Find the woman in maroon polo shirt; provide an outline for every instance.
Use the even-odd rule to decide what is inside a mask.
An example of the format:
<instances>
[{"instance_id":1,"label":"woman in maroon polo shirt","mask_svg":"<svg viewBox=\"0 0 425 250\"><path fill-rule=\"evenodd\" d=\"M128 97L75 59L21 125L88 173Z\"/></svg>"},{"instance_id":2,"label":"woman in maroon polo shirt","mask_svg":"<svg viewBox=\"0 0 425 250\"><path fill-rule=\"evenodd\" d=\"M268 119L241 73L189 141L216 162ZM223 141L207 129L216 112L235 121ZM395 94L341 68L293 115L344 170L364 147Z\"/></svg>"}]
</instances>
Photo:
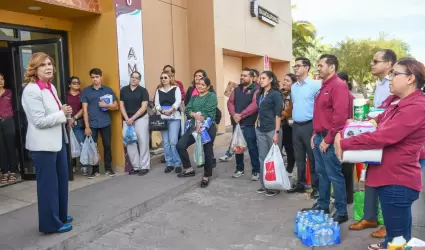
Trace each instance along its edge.
<instances>
[{"instance_id":1,"label":"woman in maroon polo shirt","mask_svg":"<svg viewBox=\"0 0 425 250\"><path fill-rule=\"evenodd\" d=\"M80 90L81 83L79 78L73 75L68 82L69 86L69 90L67 94L67 104L72 107L73 112L72 113L72 119L68 120L68 128L72 129L79 143L81 143L85 140L84 129L83 112L82 105L80 100L80 96L81 88ZM81 170L83 175L87 175L87 169L83 166ZM76 163L75 158L72 163L75 168Z\"/></svg>"},{"instance_id":2,"label":"woman in maroon polo shirt","mask_svg":"<svg viewBox=\"0 0 425 250\"><path fill-rule=\"evenodd\" d=\"M15 128L13 116L12 97L12 92L5 88L5 82L4 75L0 73L0 167L2 171L3 175L0 181L1 184L13 183L17 181L16 173L18 172L16 152L15 143Z\"/></svg>"},{"instance_id":3,"label":"woman in maroon polo shirt","mask_svg":"<svg viewBox=\"0 0 425 250\"><path fill-rule=\"evenodd\" d=\"M370 245L368 249L386 249L388 242L392 241L394 237L403 236L407 241L411 239L412 217L411 208L414 201L418 199L422 187L421 168L419 164L419 154L425 143L425 96L421 90L425 83L425 65L413 59L403 59L394 65L389 75L390 79L390 91L400 98L399 102L387 108L384 112L374 119L377 125L377 131L370 133L366 133L342 140L339 132L335 138L335 150L337 155L341 160L342 152L346 150L358 150L383 149L381 164L370 164L367 171L366 185L376 188L381 205L387 233L384 243Z\"/></svg>"}]
</instances>

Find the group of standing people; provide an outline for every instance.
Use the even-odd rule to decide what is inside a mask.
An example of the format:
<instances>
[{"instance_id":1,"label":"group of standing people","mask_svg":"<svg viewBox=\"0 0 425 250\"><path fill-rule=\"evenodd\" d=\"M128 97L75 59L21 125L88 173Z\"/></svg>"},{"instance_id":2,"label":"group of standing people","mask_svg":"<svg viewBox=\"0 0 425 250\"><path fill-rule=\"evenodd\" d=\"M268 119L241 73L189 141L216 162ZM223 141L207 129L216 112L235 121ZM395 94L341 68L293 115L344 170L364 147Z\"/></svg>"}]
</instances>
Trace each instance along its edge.
<instances>
[{"instance_id":1,"label":"group of standing people","mask_svg":"<svg viewBox=\"0 0 425 250\"><path fill-rule=\"evenodd\" d=\"M339 65L338 58L327 53L319 58L317 70L321 81L313 80L308 75L312 65L308 58L297 58L293 67L294 73L288 73L282 81L278 81L273 73L268 71L263 72L258 83L254 82L255 74L251 69L242 69L240 83L231 94L227 104L234 128L240 124L247 144L252 166L252 181L263 180L262 170L265 158L273 143L277 144L281 142L287 154L287 171L290 175L296 162L298 171L297 184L287 193L304 193L306 189L306 159L309 159L312 191L311 198L317 200L313 206L302 210L322 210L329 213L332 184L335 198L335 213L331 216L337 223L348 222L347 203L352 203L352 197L353 185L353 164L342 162L342 151L355 150L383 149L382 163L369 165L367 169L364 219L350 226L351 231L377 227L378 199L381 204L385 225L371 235L376 238L385 238L382 243L369 245L369 249L375 250L385 248L394 237L402 236L409 241L411 237L412 218L411 209L412 203L417 199L422 188L420 159L424 158L423 148L425 143L425 115L417 116L424 107L425 99L422 89L425 83L425 68L423 64L413 59L398 60L393 50L384 49L377 52L371 61L372 74L379 78L374 97L374 106L386 110L372 121L378 127L376 132L362 134L348 139L341 138L340 130L353 118L353 96L350 91L352 87L345 72L338 72ZM233 178L244 176L243 154L237 154L236 159L236 168ZM266 190L262 184L258 192L271 196L278 194L278 190ZM233 154L229 150L220 160L229 161Z\"/></svg>"}]
</instances>

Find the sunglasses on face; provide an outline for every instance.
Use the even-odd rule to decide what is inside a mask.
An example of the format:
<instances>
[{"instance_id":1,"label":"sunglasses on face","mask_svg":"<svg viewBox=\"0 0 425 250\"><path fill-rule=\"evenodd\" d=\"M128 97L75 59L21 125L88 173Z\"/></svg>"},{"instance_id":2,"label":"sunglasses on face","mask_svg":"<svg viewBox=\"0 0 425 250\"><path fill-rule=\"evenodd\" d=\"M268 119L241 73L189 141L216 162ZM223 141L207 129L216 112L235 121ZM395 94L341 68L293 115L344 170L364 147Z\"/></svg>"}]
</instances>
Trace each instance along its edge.
<instances>
[{"instance_id":1,"label":"sunglasses on face","mask_svg":"<svg viewBox=\"0 0 425 250\"><path fill-rule=\"evenodd\" d=\"M170 78L167 77L160 77L161 80L166 80Z\"/></svg>"},{"instance_id":2,"label":"sunglasses on face","mask_svg":"<svg viewBox=\"0 0 425 250\"><path fill-rule=\"evenodd\" d=\"M375 60L371 60L371 64L374 65L375 65L382 62L387 62L389 61L377 60L373 59Z\"/></svg>"}]
</instances>

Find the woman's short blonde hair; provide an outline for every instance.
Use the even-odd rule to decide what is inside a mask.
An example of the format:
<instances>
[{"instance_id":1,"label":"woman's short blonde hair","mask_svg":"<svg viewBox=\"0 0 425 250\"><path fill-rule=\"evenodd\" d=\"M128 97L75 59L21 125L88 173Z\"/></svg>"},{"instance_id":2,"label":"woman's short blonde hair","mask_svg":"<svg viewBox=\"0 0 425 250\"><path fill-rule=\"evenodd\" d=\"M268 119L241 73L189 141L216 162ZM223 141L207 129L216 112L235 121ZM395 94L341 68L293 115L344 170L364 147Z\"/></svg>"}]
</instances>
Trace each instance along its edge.
<instances>
[{"instance_id":1,"label":"woman's short blonde hair","mask_svg":"<svg viewBox=\"0 0 425 250\"><path fill-rule=\"evenodd\" d=\"M44 64L45 60L48 59L50 60L53 66L53 73L55 73L55 66L53 58L51 58L48 54L41 52L37 52L32 55L29 60L27 66L26 72L25 74L24 85L26 85L31 82L35 83L38 79L37 74L37 69Z\"/></svg>"}]
</instances>

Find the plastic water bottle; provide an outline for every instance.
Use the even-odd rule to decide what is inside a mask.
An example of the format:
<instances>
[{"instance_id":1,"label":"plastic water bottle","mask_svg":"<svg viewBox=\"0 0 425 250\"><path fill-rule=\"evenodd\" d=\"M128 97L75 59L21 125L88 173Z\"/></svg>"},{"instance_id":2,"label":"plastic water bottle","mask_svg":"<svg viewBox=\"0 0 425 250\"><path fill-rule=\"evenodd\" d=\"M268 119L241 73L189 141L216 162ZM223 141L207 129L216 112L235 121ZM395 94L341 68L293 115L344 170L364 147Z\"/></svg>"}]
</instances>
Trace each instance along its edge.
<instances>
[{"instance_id":1,"label":"plastic water bottle","mask_svg":"<svg viewBox=\"0 0 425 250\"><path fill-rule=\"evenodd\" d=\"M302 229L304 222L305 219L303 218L301 218L298 224L297 234L298 238L300 238L301 240L302 236Z\"/></svg>"},{"instance_id":2,"label":"plastic water bottle","mask_svg":"<svg viewBox=\"0 0 425 250\"><path fill-rule=\"evenodd\" d=\"M338 222L334 222L333 228L334 232L334 244L340 244L340 224L339 226Z\"/></svg>"},{"instance_id":3,"label":"plastic water bottle","mask_svg":"<svg viewBox=\"0 0 425 250\"><path fill-rule=\"evenodd\" d=\"M320 234L320 246L325 246L326 244L326 236L327 238L326 233L326 232L323 227L320 231L321 231Z\"/></svg>"},{"instance_id":4,"label":"plastic water bottle","mask_svg":"<svg viewBox=\"0 0 425 250\"><path fill-rule=\"evenodd\" d=\"M320 246L320 230L318 230L318 225L315 225L313 229L314 232L312 238L313 236L313 245L316 246Z\"/></svg>"},{"instance_id":5,"label":"plastic water bottle","mask_svg":"<svg viewBox=\"0 0 425 250\"><path fill-rule=\"evenodd\" d=\"M328 245L330 245L334 244L334 234L332 226L330 228L329 226L328 232L329 236Z\"/></svg>"},{"instance_id":6,"label":"plastic water bottle","mask_svg":"<svg viewBox=\"0 0 425 250\"><path fill-rule=\"evenodd\" d=\"M302 213L300 212L298 212L295 218L294 225L294 234L297 235L298 230L298 226L299 220L301 216Z\"/></svg>"}]
</instances>

